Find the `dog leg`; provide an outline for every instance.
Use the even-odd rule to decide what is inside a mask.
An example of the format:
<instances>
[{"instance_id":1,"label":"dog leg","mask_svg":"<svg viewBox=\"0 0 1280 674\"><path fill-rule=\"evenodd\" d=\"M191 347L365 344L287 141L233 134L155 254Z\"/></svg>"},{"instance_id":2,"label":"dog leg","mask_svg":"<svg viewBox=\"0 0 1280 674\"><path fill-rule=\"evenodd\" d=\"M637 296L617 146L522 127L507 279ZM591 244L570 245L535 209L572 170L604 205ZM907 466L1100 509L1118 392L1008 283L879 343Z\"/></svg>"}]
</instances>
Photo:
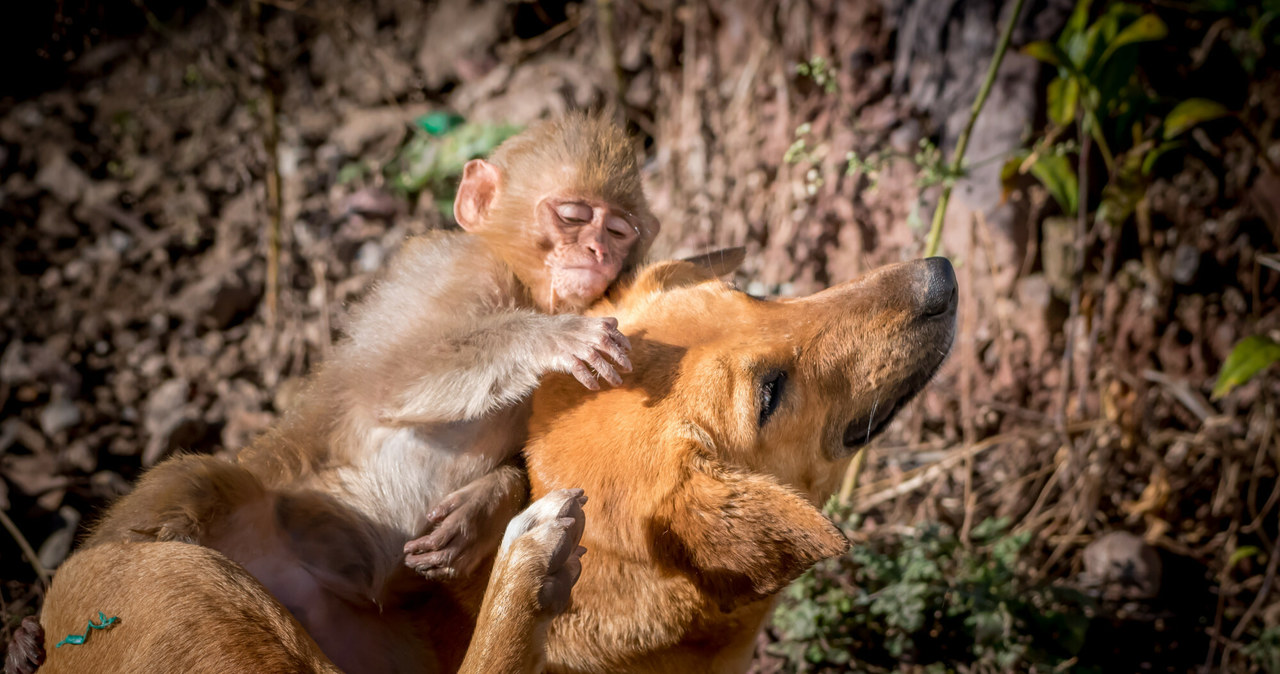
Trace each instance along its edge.
<instances>
[{"instance_id":1,"label":"dog leg","mask_svg":"<svg viewBox=\"0 0 1280 674\"><path fill-rule=\"evenodd\" d=\"M404 547L406 565L429 580L444 580L469 576L498 549L502 531L528 500L528 485L524 470L509 464L500 467L445 497L429 516L430 532L407 543Z\"/></svg>"},{"instance_id":2,"label":"dog leg","mask_svg":"<svg viewBox=\"0 0 1280 674\"><path fill-rule=\"evenodd\" d=\"M209 674L229 672L294 672L300 674L340 674L338 670L289 612L248 572L220 553L202 546L173 542L105 543L75 553L58 569L40 618L49 640L90 632L85 640L50 649L40 673L93 672L100 674L147 672L151 674ZM98 631L85 628L89 620L109 624ZM98 620L98 611L117 620Z\"/></svg>"},{"instance_id":3,"label":"dog leg","mask_svg":"<svg viewBox=\"0 0 1280 674\"><path fill-rule=\"evenodd\" d=\"M174 542L203 543L209 523L222 520L235 506L263 497L264 490L257 478L239 465L210 456L190 455L173 457L146 472L134 490L114 504L93 530L83 547L90 547L107 542Z\"/></svg>"},{"instance_id":4,"label":"dog leg","mask_svg":"<svg viewBox=\"0 0 1280 674\"><path fill-rule=\"evenodd\" d=\"M578 545L586 524L582 506L587 500L580 489L566 489L552 492L534 503L510 522L493 569L472 641L460 670L462 674L485 672L516 674L540 672L544 669L546 636L551 619L568 608L572 588L581 572L581 557L585 550Z\"/></svg>"}]
</instances>

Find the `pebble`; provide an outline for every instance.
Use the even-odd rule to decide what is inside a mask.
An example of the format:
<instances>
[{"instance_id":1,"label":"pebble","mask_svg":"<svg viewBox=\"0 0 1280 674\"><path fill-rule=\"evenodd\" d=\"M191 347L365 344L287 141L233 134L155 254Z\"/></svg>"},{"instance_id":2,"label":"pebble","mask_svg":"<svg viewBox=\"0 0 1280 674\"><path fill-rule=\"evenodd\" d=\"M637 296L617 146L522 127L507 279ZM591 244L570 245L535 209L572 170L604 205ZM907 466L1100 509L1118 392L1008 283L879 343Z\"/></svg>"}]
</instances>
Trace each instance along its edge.
<instances>
[{"instance_id":1,"label":"pebble","mask_svg":"<svg viewBox=\"0 0 1280 674\"><path fill-rule=\"evenodd\" d=\"M59 398L52 401L40 412L39 419L41 429L47 437L52 438L58 434L80 423L82 418L79 410L75 403L64 398Z\"/></svg>"}]
</instances>

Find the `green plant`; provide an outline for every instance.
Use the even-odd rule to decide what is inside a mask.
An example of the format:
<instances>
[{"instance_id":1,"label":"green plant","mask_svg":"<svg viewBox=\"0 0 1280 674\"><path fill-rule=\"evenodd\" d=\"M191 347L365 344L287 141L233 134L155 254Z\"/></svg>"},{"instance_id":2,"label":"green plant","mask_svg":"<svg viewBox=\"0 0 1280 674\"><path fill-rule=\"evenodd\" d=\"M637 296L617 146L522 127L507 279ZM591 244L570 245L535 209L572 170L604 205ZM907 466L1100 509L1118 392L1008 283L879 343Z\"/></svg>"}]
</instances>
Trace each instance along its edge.
<instances>
[{"instance_id":1,"label":"green plant","mask_svg":"<svg viewBox=\"0 0 1280 674\"><path fill-rule=\"evenodd\" d=\"M1079 120L1083 132L1092 137L1110 171L1114 165L1114 156L1103 123L1103 119L1114 119L1118 128L1127 128L1127 121L1142 114L1150 99L1134 79L1138 56L1134 45L1163 39L1169 33L1165 23L1155 13L1144 13L1140 7L1125 2L1110 3L1097 19L1089 23L1091 0L1081 0L1056 42L1040 41L1028 44L1023 52L1058 69L1057 77L1049 83L1047 91L1048 117L1056 126L1066 128Z\"/></svg>"},{"instance_id":2,"label":"green plant","mask_svg":"<svg viewBox=\"0 0 1280 674\"><path fill-rule=\"evenodd\" d=\"M826 58L816 54L809 61L797 64L796 69L797 74L809 77L828 94L836 93L838 86L836 80L837 71L834 65L828 62Z\"/></svg>"},{"instance_id":3,"label":"green plant","mask_svg":"<svg viewBox=\"0 0 1280 674\"><path fill-rule=\"evenodd\" d=\"M878 538L856 546L846 557L821 563L786 590L773 618L772 629L777 640L769 649L796 671L853 670L892 667L901 662L934 666L942 671L978 665L1004 670L1057 666L1081 649L1087 622L1084 599L1078 594L1029 582L1019 571L1021 556L1030 534L1009 534L1006 520L988 520L973 528L971 546L964 546L950 530L938 525L924 525L910 536Z\"/></svg>"},{"instance_id":4,"label":"green plant","mask_svg":"<svg viewBox=\"0 0 1280 674\"><path fill-rule=\"evenodd\" d=\"M964 169L964 159L970 136L987 98L994 83L996 74L1008 47L1014 27L1017 23L1025 0L1014 0L1011 13L998 41L990 64L981 86L970 110L970 115L965 127L958 138L948 170L952 174L961 174ZM952 188L952 184L946 183L935 209L929 233L926 241L924 257L934 256L939 252L944 219Z\"/></svg>"},{"instance_id":5,"label":"green plant","mask_svg":"<svg viewBox=\"0 0 1280 674\"><path fill-rule=\"evenodd\" d=\"M1074 127L1093 141L1106 166L1108 182L1098 209L1098 217L1118 226L1128 217L1146 188L1147 180L1158 158L1185 145L1178 137L1201 123L1237 115L1218 102L1202 98L1178 99L1163 117L1152 114L1167 103L1144 87L1137 73L1138 46L1162 40L1169 34L1162 18L1128 2L1111 3L1090 23L1091 0L1080 0L1057 40L1033 42L1022 49L1025 53L1058 69L1045 91L1050 128L1032 149L1011 156L1002 173L1007 186L1015 175L1029 172L1042 183L1067 216L1075 215L1084 204L1079 204L1078 158L1074 166L1067 155L1080 153L1079 143L1056 141Z\"/></svg>"},{"instance_id":6,"label":"green plant","mask_svg":"<svg viewBox=\"0 0 1280 674\"><path fill-rule=\"evenodd\" d=\"M1264 336L1249 336L1237 343L1220 370L1219 375L1212 392L1212 398L1218 399L1226 395L1237 386L1247 383L1255 375L1280 360L1280 343Z\"/></svg>"},{"instance_id":7,"label":"green plant","mask_svg":"<svg viewBox=\"0 0 1280 674\"><path fill-rule=\"evenodd\" d=\"M425 116L415 124L413 133L386 169L386 173L392 185L404 193L413 194L428 190L435 196L442 211L451 212L453 195L463 167L467 161L487 154L503 141L521 130L520 125L464 122L457 118L433 114Z\"/></svg>"},{"instance_id":8,"label":"green plant","mask_svg":"<svg viewBox=\"0 0 1280 674\"><path fill-rule=\"evenodd\" d=\"M1241 647L1241 653L1252 662L1254 667L1269 674L1280 674L1280 626L1269 626L1253 642Z\"/></svg>"},{"instance_id":9,"label":"green plant","mask_svg":"<svg viewBox=\"0 0 1280 674\"><path fill-rule=\"evenodd\" d=\"M915 181L916 189L921 190L937 185L951 185L966 174L963 170L955 171L948 165L937 146L928 138L922 138L915 153L908 155L883 150L864 156L852 151L846 154L846 176L862 172L871 178L871 189L875 188L879 173L884 169L888 162L894 159L906 159L920 169Z\"/></svg>"}]
</instances>

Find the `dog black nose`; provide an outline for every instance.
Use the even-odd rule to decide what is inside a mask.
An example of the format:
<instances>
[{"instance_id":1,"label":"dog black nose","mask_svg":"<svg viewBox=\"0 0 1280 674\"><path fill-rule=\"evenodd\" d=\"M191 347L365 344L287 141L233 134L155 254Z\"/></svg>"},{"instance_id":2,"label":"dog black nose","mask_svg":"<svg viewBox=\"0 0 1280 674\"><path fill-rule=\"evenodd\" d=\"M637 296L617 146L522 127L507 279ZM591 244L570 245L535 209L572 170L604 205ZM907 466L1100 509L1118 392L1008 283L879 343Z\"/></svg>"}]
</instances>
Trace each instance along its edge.
<instances>
[{"instance_id":1,"label":"dog black nose","mask_svg":"<svg viewBox=\"0 0 1280 674\"><path fill-rule=\"evenodd\" d=\"M946 257L932 257L925 260L924 278L917 285L919 307L921 312L928 317L941 315L955 310L958 298L958 286L953 266Z\"/></svg>"}]
</instances>

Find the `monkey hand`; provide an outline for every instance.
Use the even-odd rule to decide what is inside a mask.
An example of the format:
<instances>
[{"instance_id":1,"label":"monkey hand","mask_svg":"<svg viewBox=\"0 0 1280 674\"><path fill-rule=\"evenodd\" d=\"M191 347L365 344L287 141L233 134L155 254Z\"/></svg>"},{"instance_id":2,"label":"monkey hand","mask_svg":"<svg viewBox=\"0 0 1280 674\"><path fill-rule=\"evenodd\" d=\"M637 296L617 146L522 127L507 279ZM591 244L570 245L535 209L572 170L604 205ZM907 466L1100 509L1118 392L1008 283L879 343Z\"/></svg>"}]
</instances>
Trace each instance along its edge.
<instances>
[{"instance_id":1,"label":"monkey hand","mask_svg":"<svg viewBox=\"0 0 1280 674\"><path fill-rule=\"evenodd\" d=\"M523 497L516 503L511 503L485 478L481 478L446 496L428 515L427 533L404 544L405 564L427 579L440 581L468 577L497 549L506 523L523 502Z\"/></svg>"},{"instance_id":2,"label":"monkey hand","mask_svg":"<svg viewBox=\"0 0 1280 674\"><path fill-rule=\"evenodd\" d=\"M628 354L631 348L629 340L618 329L617 319L610 317L603 318L568 315L563 316L566 328L555 337L553 350L554 370L571 374L587 388L594 391L600 388L597 377L614 386L622 385L622 380L617 371L630 372L632 367Z\"/></svg>"}]
</instances>

